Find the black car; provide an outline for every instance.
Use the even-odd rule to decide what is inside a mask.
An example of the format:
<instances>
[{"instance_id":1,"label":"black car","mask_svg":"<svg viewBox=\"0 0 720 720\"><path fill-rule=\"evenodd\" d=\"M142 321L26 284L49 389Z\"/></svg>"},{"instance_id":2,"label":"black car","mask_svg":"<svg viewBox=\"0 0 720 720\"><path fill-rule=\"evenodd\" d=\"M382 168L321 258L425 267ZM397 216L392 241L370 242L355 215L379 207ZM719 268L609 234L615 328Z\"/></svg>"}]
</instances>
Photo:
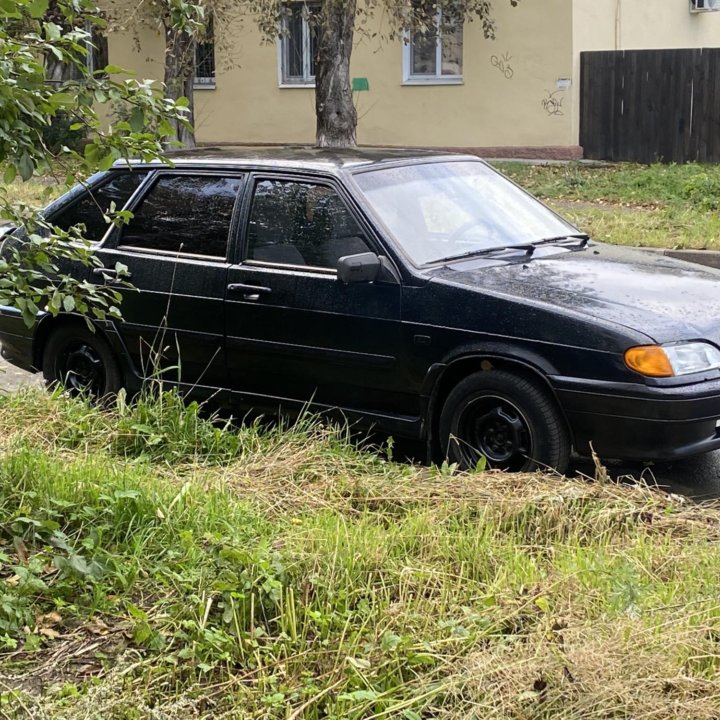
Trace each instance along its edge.
<instances>
[{"instance_id":1,"label":"black car","mask_svg":"<svg viewBox=\"0 0 720 720\"><path fill-rule=\"evenodd\" d=\"M42 314L29 331L16 310L0 307L0 339L3 357L22 368L42 371L46 380L104 397L124 387L134 393L159 366L174 369L164 375L194 396L219 398L226 406L269 412L297 410L307 404L392 435L425 440L429 452L473 468L483 456L492 467L519 470L549 467L564 471L572 449L588 455L591 445L601 457L644 460L677 458L720 448L720 272L655 255L596 243L474 156L379 150L343 152L306 149L221 149L200 149L173 158L174 166L138 163L101 173L49 206L46 217L64 229L83 222L107 271L76 269L94 282L110 282L117 262L127 266L134 289L123 291L123 322L102 322L92 334L79 316ZM112 202L134 213L125 227L108 226L100 211Z\"/></svg>"}]
</instances>

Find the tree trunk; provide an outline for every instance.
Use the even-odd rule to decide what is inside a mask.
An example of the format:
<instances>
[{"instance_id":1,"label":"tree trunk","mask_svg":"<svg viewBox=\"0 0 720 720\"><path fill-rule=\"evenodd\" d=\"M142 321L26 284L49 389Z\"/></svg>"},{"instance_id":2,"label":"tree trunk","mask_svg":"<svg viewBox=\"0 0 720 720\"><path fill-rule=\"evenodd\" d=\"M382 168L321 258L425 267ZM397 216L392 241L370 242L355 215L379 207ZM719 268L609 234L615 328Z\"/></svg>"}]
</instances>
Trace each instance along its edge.
<instances>
[{"instance_id":1,"label":"tree trunk","mask_svg":"<svg viewBox=\"0 0 720 720\"><path fill-rule=\"evenodd\" d=\"M315 91L317 127L316 134L317 147L354 147L356 143L357 114L353 102L350 73L350 61L352 50L356 6L357 0L326 0L321 11L320 22L317 32Z\"/></svg>"},{"instance_id":2,"label":"tree trunk","mask_svg":"<svg viewBox=\"0 0 720 720\"><path fill-rule=\"evenodd\" d=\"M193 37L181 30L177 30L166 24L165 29L165 58L164 79L167 97L175 100L185 96L189 101L187 118L191 126L190 129L175 121L173 123L175 130L175 140L179 141L185 149L195 147L194 124L194 103L193 94L195 41Z\"/></svg>"}]
</instances>

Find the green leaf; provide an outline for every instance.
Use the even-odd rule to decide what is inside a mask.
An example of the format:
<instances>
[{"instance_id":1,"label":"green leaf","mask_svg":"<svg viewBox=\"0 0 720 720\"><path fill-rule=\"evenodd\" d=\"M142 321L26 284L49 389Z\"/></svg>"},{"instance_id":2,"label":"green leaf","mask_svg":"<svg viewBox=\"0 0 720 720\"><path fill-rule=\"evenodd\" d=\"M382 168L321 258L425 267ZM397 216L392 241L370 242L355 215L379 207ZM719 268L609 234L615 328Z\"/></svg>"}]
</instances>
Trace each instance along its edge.
<instances>
[{"instance_id":1,"label":"green leaf","mask_svg":"<svg viewBox=\"0 0 720 720\"><path fill-rule=\"evenodd\" d=\"M8 185L12 183L16 177L17 173L17 169L14 164L8 164L4 171L3 180L6 185Z\"/></svg>"},{"instance_id":2,"label":"green leaf","mask_svg":"<svg viewBox=\"0 0 720 720\"><path fill-rule=\"evenodd\" d=\"M116 158L115 153L111 151L98 162L98 169L102 171L108 170L112 165Z\"/></svg>"},{"instance_id":3,"label":"green leaf","mask_svg":"<svg viewBox=\"0 0 720 720\"><path fill-rule=\"evenodd\" d=\"M31 0L27 7L28 12L33 19L40 19L47 12L49 5L49 0Z\"/></svg>"},{"instance_id":4,"label":"green leaf","mask_svg":"<svg viewBox=\"0 0 720 720\"><path fill-rule=\"evenodd\" d=\"M397 648L401 641L401 637L394 633L387 631L383 636L381 642L381 649L386 652L394 650Z\"/></svg>"},{"instance_id":5,"label":"green leaf","mask_svg":"<svg viewBox=\"0 0 720 720\"><path fill-rule=\"evenodd\" d=\"M542 611L546 613L550 612L550 602L546 596L539 596L534 600L534 604Z\"/></svg>"},{"instance_id":6,"label":"green leaf","mask_svg":"<svg viewBox=\"0 0 720 720\"><path fill-rule=\"evenodd\" d=\"M26 151L21 156L18 165L18 169L23 180L26 181L30 179L33 175L34 167L32 160L30 156Z\"/></svg>"},{"instance_id":7,"label":"green leaf","mask_svg":"<svg viewBox=\"0 0 720 720\"><path fill-rule=\"evenodd\" d=\"M103 71L108 75L112 74L125 73L126 71L125 69L119 66L110 64L104 67Z\"/></svg>"},{"instance_id":8,"label":"green leaf","mask_svg":"<svg viewBox=\"0 0 720 720\"><path fill-rule=\"evenodd\" d=\"M0 10L3 14L4 18L20 18L21 16L17 9L17 3L13 0L0 0Z\"/></svg>"},{"instance_id":9,"label":"green leaf","mask_svg":"<svg viewBox=\"0 0 720 720\"><path fill-rule=\"evenodd\" d=\"M70 107L76 104L76 97L70 93L66 92L58 92L49 97L49 102L58 107Z\"/></svg>"},{"instance_id":10,"label":"green leaf","mask_svg":"<svg viewBox=\"0 0 720 720\"><path fill-rule=\"evenodd\" d=\"M58 25L52 22L44 23L45 34L46 38L51 41L56 41L60 39L62 35L62 28Z\"/></svg>"},{"instance_id":11,"label":"green leaf","mask_svg":"<svg viewBox=\"0 0 720 720\"><path fill-rule=\"evenodd\" d=\"M68 295L63 298L63 306L66 312L72 312L75 308L75 301L73 297Z\"/></svg>"},{"instance_id":12,"label":"green leaf","mask_svg":"<svg viewBox=\"0 0 720 720\"><path fill-rule=\"evenodd\" d=\"M94 163L98 161L99 157L99 153L100 149L96 143L89 143L85 146L84 153L85 158L89 163Z\"/></svg>"},{"instance_id":13,"label":"green leaf","mask_svg":"<svg viewBox=\"0 0 720 720\"><path fill-rule=\"evenodd\" d=\"M142 108L135 106L132 111L129 118L129 124L132 131L137 133L141 132L144 128L145 124L145 120L144 113Z\"/></svg>"}]
</instances>

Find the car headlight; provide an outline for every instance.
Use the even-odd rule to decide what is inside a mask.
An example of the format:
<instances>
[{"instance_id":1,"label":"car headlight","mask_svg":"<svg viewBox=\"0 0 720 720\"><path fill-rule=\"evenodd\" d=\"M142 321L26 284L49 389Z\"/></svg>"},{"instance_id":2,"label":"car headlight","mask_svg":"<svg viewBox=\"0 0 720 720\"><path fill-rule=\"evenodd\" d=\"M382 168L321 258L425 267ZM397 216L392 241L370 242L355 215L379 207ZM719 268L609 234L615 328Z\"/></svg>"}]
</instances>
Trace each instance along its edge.
<instances>
[{"instance_id":1,"label":"car headlight","mask_svg":"<svg viewBox=\"0 0 720 720\"><path fill-rule=\"evenodd\" d=\"M643 346L632 347L625 352L625 363L632 369L646 376L655 377L667 377L680 376L720 368L720 350L711 344L704 342L689 342L676 344Z\"/></svg>"}]
</instances>

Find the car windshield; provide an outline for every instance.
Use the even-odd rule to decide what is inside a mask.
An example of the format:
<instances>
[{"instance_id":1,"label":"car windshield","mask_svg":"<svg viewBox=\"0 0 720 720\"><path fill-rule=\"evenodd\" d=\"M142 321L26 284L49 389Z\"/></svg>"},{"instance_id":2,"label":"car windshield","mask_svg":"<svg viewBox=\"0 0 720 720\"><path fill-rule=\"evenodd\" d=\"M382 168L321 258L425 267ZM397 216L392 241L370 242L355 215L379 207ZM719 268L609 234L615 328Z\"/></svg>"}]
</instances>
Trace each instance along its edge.
<instances>
[{"instance_id":1,"label":"car windshield","mask_svg":"<svg viewBox=\"0 0 720 720\"><path fill-rule=\"evenodd\" d=\"M481 161L468 160L423 163L359 173L354 177L371 206L411 260L418 266L455 257L490 251L494 249L510 251L515 246L578 235L578 230L560 218L539 202Z\"/></svg>"}]
</instances>

